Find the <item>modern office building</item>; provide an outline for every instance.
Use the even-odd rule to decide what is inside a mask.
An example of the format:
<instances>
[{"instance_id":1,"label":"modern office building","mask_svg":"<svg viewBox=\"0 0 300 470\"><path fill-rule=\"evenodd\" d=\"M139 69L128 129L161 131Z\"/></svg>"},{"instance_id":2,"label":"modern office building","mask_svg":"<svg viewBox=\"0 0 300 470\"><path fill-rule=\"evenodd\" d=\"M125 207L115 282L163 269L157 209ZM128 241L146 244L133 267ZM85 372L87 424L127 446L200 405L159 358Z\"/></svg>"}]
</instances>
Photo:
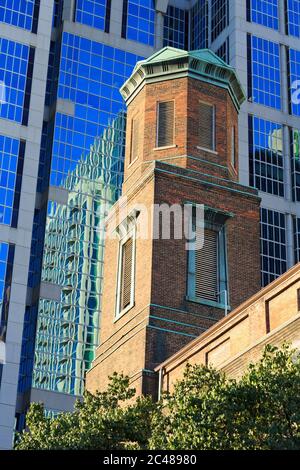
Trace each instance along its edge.
<instances>
[{"instance_id":1,"label":"modern office building","mask_svg":"<svg viewBox=\"0 0 300 470\"><path fill-rule=\"evenodd\" d=\"M209 47L236 69L248 98L240 112L240 183L257 187L262 198L261 251L263 285L267 284L300 259L300 174L299 151L300 108L298 91L300 76L300 0L246 0L54 0L1 0L0 5L0 293L1 318L0 335L1 346L5 343L5 365L0 356L0 448L10 448L15 426L22 427L27 406L31 400L43 400L49 413L73 408L74 398L81 394L86 370L90 365L98 336L101 297L102 255L101 232L97 228L104 207L113 203L120 193L123 172L124 120L125 105L118 89L130 75L136 62L166 45L189 50Z\"/></svg>"}]
</instances>

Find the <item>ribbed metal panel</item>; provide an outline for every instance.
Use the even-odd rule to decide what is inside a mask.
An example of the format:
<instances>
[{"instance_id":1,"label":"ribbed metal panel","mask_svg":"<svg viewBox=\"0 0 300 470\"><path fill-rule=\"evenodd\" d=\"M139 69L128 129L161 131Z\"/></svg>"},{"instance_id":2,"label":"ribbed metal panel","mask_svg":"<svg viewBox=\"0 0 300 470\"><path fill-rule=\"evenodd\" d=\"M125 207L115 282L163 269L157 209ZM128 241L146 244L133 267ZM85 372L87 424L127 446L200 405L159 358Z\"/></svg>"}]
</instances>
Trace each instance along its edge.
<instances>
[{"instance_id":1,"label":"ribbed metal panel","mask_svg":"<svg viewBox=\"0 0 300 470\"><path fill-rule=\"evenodd\" d=\"M196 297L202 298L215 301L217 300L218 288L218 234L216 231L205 229L204 240L204 245L202 249L196 251Z\"/></svg>"},{"instance_id":2,"label":"ribbed metal panel","mask_svg":"<svg viewBox=\"0 0 300 470\"><path fill-rule=\"evenodd\" d=\"M157 147L164 147L174 145L174 101L169 101L167 102L160 102L158 105L158 118L157 139Z\"/></svg>"},{"instance_id":3,"label":"ribbed metal panel","mask_svg":"<svg viewBox=\"0 0 300 470\"><path fill-rule=\"evenodd\" d=\"M214 150L214 106L201 102L199 104L199 146L212 150Z\"/></svg>"}]
</instances>

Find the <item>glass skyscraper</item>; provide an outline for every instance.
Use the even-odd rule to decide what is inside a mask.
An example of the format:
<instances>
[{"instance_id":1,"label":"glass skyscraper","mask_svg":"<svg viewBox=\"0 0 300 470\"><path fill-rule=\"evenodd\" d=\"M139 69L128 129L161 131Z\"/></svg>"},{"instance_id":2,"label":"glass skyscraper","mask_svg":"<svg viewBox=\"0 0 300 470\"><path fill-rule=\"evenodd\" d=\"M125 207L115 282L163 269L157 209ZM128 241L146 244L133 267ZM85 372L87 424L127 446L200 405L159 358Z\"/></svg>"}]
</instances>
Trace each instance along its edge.
<instances>
[{"instance_id":1,"label":"glass skyscraper","mask_svg":"<svg viewBox=\"0 0 300 470\"><path fill-rule=\"evenodd\" d=\"M165 46L187 49L212 48L222 59L235 67L248 97L240 116L240 182L257 187L262 198L261 235L262 285L266 285L300 259L300 165L299 161L300 125L300 0L249 0L242 2L226 0L0 0L0 341L5 344L6 360L0 358L0 448L11 448L14 428L22 428L29 401L43 401L49 414L72 409L75 398L83 394L85 371L90 367L99 334L103 261L103 220L106 210L119 198L122 182L126 113L119 89L131 73L136 62Z\"/></svg>"}]
</instances>

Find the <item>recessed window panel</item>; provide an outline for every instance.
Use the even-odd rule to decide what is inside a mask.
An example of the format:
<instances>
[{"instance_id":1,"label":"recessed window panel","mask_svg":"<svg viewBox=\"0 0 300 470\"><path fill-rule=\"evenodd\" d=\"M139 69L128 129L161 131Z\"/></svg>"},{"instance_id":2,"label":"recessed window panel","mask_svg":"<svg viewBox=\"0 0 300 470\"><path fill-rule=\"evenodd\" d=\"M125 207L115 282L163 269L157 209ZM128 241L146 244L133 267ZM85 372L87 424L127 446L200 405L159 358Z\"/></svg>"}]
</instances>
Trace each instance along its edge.
<instances>
[{"instance_id":1,"label":"recessed window panel","mask_svg":"<svg viewBox=\"0 0 300 470\"><path fill-rule=\"evenodd\" d=\"M9 225L17 227L19 204L22 179L23 167L25 148L25 142L1 135L0 136L0 224Z\"/></svg>"},{"instance_id":2,"label":"recessed window panel","mask_svg":"<svg viewBox=\"0 0 300 470\"><path fill-rule=\"evenodd\" d=\"M108 32L107 25L107 20L109 23L111 3L111 0L77 0L76 5L75 17L75 21L104 31Z\"/></svg>"},{"instance_id":3,"label":"recessed window panel","mask_svg":"<svg viewBox=\"0 0 300 470\"><path fill-rule=\"evenodd\" d=\"M271 28L277 30L279 29L279 11L278 0L247 0L247 20Z\"/></svg>"},{"instance_id":4,"label":"recessed window panel","mask_svg":"<svg viewBox=\"0 0 300 470\"><path fill-rule=\"evenodd\" d=\"M280 124L265 120L255 116L249 116L249 159L250 181L250 185L264 192L284 197L284 169L282 125Z\"/></svg>"},{"instance_id":5,"label":"recessed window panel","mask_svg":"<svg viewBox=\"0 0 300 470\"><path fill-rule=\"evenodd\" d=\"M263 208L261 210L261 264L262 286L264 287L282 274L287 270L286 230L285 214L275 211Z\"/></svg>"},{"instance_id":6,"label":"recessed window panel","mask_svg":"<svg viewBox=\"0 0 300 470\"><path fill-rule=\"evenodd\" d=\"M288 53L289 61L288 59L289 64L288 64L290 92L290 111L292 115L300 116L300 50L289 49Z\"/></svg>"},{"instance_id":7,"label":"recessed window panel","mask_svg":"<svg viewBox=\"0 0 300 470\"><path fill-rule=\"evenodd\" d=\"M287 10L286 14L287 20L287 33L292 36L300 38L300 0L286 0L286 4Z\"/></svg>"},{"instance_id":8,"label":"recessed window panel","mask_svg":"<svg viewBox=\"0 0 300 470\"><path fill-rule=\"evenodd\" d=\"M211 17L212 15L211 24L211 37L212 43L229 24L229 0L212 0L211 5Z\"/></svg>"},{"instance_id":9,"label":"recessed window panel","mask_svg":"<svg viewBox=\"0 0 300 470\"><path fill-rule=\"evenodd\" d=\"M191 33L191 50L195 50L208 47L208 1L206 0L198 0L192 8L190 13L191 17L190 23Z\"/></svg>"},{"instance_id":10,"label":"recessed window panel","mask_svg":"<svg viewBox=\"0 0 300 470\"><path fill-rule=\"evenodd\" d=\"M136 41L150 46L154 46L155 24L155 7L154 0L124 0L123 7L123 19L122 36L130 40Z\"/></svg>"},{"instance_id":11,"label":"recessed window panel","mask_svg":"<svg viewBox=\"0 0 300 470\"><path fill-rule=\"evenodd\" d=\"M14 245L2 242L0 242L0 340L5 342L6 338L8 321L9 309L10 293L12 280L12 276L14 257Z\"/></svg>"},{"instance_id":12,"label":"recessed window panel","mask_svg":"<svg viewBox=\"0 0 300 470\"><path fill-rule=\"evenodd\" d=\"M188 11L172 6L168 6L167 12L164 18L164 46L169 46L181 49L188 49L188 42L187 38L188 32Z\"/></svg>"},{"instance_id":13,"label":"recessed window panel","mask_svg":"<svg viewBox=\"0 0 300 470\"><path fill-rule=\"evenodd\" d=\"M28 46L1 38L0 39L0 117L21 123L23 116L23 109L25 101L27 78L27 74L30 48Z\"/></svg>"},{"instance_id":14,"label":"recessed window panel","mask_svg":"<svg viewBox=\"0 0 300 470\"><path fill-rule=\"evenodd\" d=\"M35 4L35 0L1 0L0 5L0 22L2 22L22 28L31 31L33 23L34 10Z\"/></svg>"},{"instance_id":15,"label":"recessed window panel","mask_svg":"<svg viewBox=\"0 0 300 470\"><path fill-rule=\"evenodd\" d=\"M280 55L279 44L254 36L248 35L248 99L253 102L277 109L281 109L281 88L280 65Z\"/></svg>"},{"instance_id":16,"label":"recessed window panel","mask_svg":"<svg viewBox=\"0 0 300 470\"><path fill-rule=\"evenodd\" d=\"M294 201L300 201L300 129L290 129L291 158L291 162L292 182L292 196Z\"/></svg>"}]
</instances>

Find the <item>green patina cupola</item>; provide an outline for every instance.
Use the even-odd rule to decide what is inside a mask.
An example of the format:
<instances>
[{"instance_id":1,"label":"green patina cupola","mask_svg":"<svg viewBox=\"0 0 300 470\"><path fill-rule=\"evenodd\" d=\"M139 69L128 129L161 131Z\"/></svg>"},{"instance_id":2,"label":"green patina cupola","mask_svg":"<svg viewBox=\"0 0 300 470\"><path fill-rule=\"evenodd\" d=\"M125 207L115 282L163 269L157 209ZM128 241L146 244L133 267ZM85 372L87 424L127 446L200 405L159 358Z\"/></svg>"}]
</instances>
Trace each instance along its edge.
<instances>
[{"instance_id":1,"label":"green patina cupola","mask_svg":"<svg viewBox=\"0 0 300 470\"><path fill-rule=\"evenodd\" d=\"M186 76L227 89L238 112L246 97L243 89L234 68L227 64L211 50L207 49L202 49L189 52L171 47L165 47L148 58L137 63L131 76L120 89L121 93L127 104L131 101L136 94L145 83L152 83L180 78Z\"/></svg>"}]
</instances>

